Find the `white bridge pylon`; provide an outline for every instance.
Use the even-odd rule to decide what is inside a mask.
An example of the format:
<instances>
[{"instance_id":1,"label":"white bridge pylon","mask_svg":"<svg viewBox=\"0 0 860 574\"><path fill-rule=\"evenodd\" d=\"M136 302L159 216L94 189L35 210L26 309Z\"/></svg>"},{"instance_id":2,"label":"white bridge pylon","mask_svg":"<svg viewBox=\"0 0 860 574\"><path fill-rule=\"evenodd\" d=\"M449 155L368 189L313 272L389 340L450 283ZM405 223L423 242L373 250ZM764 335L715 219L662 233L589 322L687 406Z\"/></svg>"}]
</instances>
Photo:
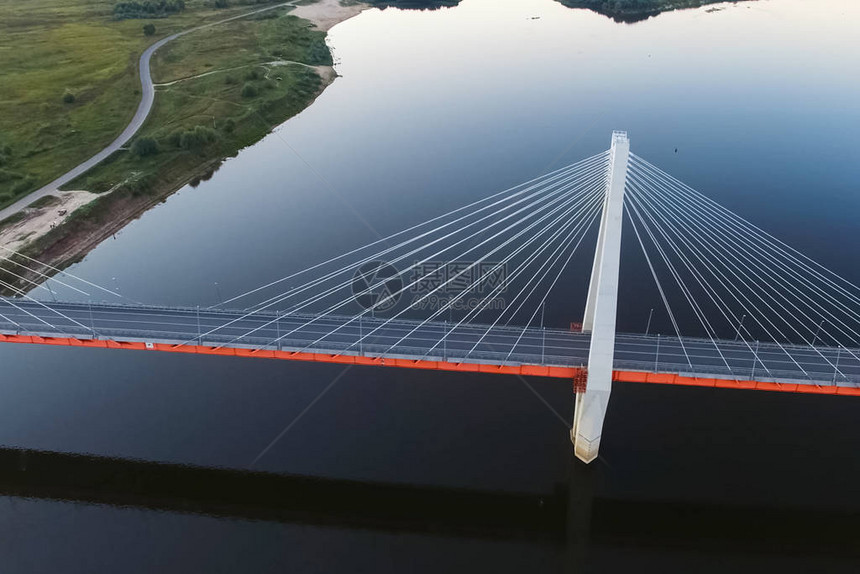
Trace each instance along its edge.
<instances>
[{"instance_id":1,"label":"white bridge pylon","mask_svg":"<svg viewBox=\"0 0 860 574\"><path fill-rule=\"evenodd\" d=\"M582 332L591 332L591 336L586 388L584 392L577 390L573 425L571 436L576 457L588 464L597 458L604 420L611 392L615 341L621 239L624 197L630 145L626 132L614 131L612 137L608 179L595 255L583 322Z\"/></svg>"}]
</instances>

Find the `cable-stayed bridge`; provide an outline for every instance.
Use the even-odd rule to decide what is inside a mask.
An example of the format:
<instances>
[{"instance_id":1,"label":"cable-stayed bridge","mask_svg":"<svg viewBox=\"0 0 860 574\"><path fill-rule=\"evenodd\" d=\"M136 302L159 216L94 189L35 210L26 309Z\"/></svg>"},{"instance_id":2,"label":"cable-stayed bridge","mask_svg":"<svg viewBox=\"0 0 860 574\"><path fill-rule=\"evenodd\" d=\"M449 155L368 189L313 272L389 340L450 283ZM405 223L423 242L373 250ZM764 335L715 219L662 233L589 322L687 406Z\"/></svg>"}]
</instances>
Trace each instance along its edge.
<instances>
[{"instance_id":1,"label":"cable-stayed bridge","mask_svg":"<svg viewBox=\"0 0 860 574\"><path fill-rule=\"evenodd\" d=\"M90 347L135 349L456 371L545 376L572 380L576 395L575 423L571 433L577 455L587 463L596 458L612 382L648 382L860 396L860 289L632 153L625 132L615 132L609 150L291 274L208 308L183 308L94 301L95 295L116 297L118 293L8 250L3 258L0 285L16 296L0 298L0 341ZM651 335L651 317L643 335L616 333L622 232L626 225L625 241L639 248L642 277L631 277L663 304L662 314L673 333ZM583 321L566 329L544 327L547 299L587 274L569 275L579 262L592 267L585 301L565 307L566 321ZM79 301L57 300L60 292ZM240 311L240 301L254 304Z\"/></svg>"}]
</instances>

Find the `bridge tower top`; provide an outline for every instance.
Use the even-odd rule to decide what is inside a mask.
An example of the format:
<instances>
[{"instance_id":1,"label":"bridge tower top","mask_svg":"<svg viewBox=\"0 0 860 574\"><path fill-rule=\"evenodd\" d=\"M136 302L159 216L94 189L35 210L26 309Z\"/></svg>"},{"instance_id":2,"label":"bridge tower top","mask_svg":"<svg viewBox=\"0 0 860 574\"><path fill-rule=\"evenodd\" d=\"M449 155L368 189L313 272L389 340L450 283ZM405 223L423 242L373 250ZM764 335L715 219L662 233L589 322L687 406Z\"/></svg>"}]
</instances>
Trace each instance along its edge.
<instances>
[{"instance_id":1,"label":"bridge tower top","mask_svg":"<svg viewBox=\"0 0 860 574\"><path fill-rule=\"evenodd\" d=\"M617 144L615 143L629 144L629 140L628 135L626 131L614 130L612 133L612 137L611 142L613 147Z\"/></svg>"}]
</instances>

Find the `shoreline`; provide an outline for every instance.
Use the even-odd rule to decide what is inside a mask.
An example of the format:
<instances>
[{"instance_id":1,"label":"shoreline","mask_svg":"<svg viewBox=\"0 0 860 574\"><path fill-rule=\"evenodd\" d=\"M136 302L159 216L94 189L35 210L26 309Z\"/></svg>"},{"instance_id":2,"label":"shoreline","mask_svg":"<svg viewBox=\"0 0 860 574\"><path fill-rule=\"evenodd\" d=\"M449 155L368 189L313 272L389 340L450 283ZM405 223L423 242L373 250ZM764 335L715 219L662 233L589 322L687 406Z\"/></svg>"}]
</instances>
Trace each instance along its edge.
<instances>
[{"instance_id":1,"label":"shoreline","mask_svg":"<svg viewBox=\"0 0 860 574\"><path fill-rule=\"evenodd\" d=\"M3 279L15 288L26 292L63 269L83 259L91 250L152 208L192 182L208 179L226 160L271 134L274 129L311 106L324 91L338 76L333 66L312 66L319 77L320 83L316 91L299 110L279 119L258 138L229 154L204 160L178 178L159 185L145 195L123 194L116 190L98 194L87 191L73 181L68 184L76 189L61 189L43 199L33 198L32 202L39 203L37 207L27 208L0 224L0 243L48 266L37 271L21 272L21 267L8 260L0 264L0 272L10 269L22 277L7 276ZM372 6L364 3L341 5L339 0L321 0L317 3L296 6L291 13L313 24L316 29L327 33L332 27L357 15ZM11 289L3 288L0 293L11 294Z\"/></svg>"}]
</instances>

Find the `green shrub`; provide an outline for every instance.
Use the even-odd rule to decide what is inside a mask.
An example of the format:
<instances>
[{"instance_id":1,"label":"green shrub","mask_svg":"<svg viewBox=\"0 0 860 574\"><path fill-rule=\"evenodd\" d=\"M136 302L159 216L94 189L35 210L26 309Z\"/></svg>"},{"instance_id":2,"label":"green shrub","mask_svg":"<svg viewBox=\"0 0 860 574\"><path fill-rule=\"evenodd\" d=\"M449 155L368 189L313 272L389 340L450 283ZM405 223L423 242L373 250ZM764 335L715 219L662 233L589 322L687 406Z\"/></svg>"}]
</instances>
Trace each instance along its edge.
<instances>
[{"instance_id":1,"label":"green shrub","mask_svg":"<svg viewBox=\"0 0 860 574\"><path fill-rule=\"evenodd\" d=\"M225 84L228 85L234 85L238 83L238 81L235 77L231 75L227 75L225 78Z\"/></svg>"},{"instance_id":2,"label":"green shrub","mask_svg":"<svg viewBox=\"0 0 860 574\"><path fill-rule=\"evenodd\" d=\"M154 155L159 152L159 147L157 142L154 138L148 137L141 137L134 141L131 147L131 152L138 157L144 157Z\"/></svg>"},{"instance_id":3,"label":"green shrub","mask_svg":"<svg viewBox=\"0 0 860 574\"><path fill-rule=\"evenodd\" d=\"M137 197L152 191L157 178L152 174L146 174L123 182L118 190L130 192L132 196Z\"/></svg>"},{"instance_id":4,"label":"green shrub","mask_svg":"<svg viewBox=\"0 0 860 574\"><path fill-rule=\"evenodd\" d=\"M308 49L308 61L315 64L322 65L332 65L331 53L323 38L315 39Z\"/></svg>"},{"instance_id":5,"label":"green shrub","mask_svg":"<svg viewBox=\"0 0 860 574\"><path fill-rule=\"evenodd\" d=\"M143 26L143 31L144 35L149 36L155 35L156 29L153 23L148 23Z\"/></svg>"},{"instance_id":6,"label":"green shrub","mask_svg":"<svg viewBox=\"0 0 860 574\"><path fill-rule=\"evenodd\" d=\"M189 151L198 149L217 140L218 136L217 132L209 128L202 126L197 126L191 130L187 130L179 135L178 147Z\"/></svg>"},{"instance_id":7,"label":"green shrub","mask_svg":"<svg viewBox=\"0 0 860 574\"><path fill-rule=\"evenodd\" d=\"M249 81L254 81L259 79L260 78L260 74L259 73L256 69L252 69L245 74L245 79Z\"/></svg>"},{"instance_id":8,"label":"green shrub","mask_svg":"<svg viewBox=\"0 0 860 574\"><path fill-rule=\"evenodd\" d=\"M166 141L169 146L179 148L181 142L181 138L183 131L180 130L171 132L166 138Z\"/></svg>"},{"instance_id":9,"label":"green shrub","mask_svg":"<svg viewBox=\"0 0 860 574\"><path fill-rule=\"evenodd\" d=\"M79 207L73 211L69 218L70 220L87 218L93 214L98 206L99 200L95 199Z\"/></svg>"},{"instance_id":10,"label":"green shrub","mask_svg":"<svg viewBox=\"0 0 860 574\"><path fill-rule=\"evenodd\" d=\"M235 129L235 121L231 118L229 118L223 122L221 127L225 133L232 133Z\"/></svg>"},{"instance_id":11,"label":"green shrub","mask_svg":"<svg viewBox=\"0 0 860 574\"><path fill-rule=\"evenodd\" d=\"M258 94L258 90L254 84L250 83L246 83L243 87L241 93L242 97L249 98L256 97Z\"/></svg>"},{"instance_id":12,"label":"green shrub","mask_svg":"<svg viewBox=\"0 0 860 574\"><path fill-rule=\"evenodd\" d=\"M71 104L75 102L75 96L71 91L67 89L64 93L62 98L64 103L69 104Z\"/></svg>"},{"instance_id":13,"label":"green shrub","mask_svg":"<svg viewBox=\"0 0 860 574\"><path fill-rule=\"evenodd\" d=\"M108 191L114 186L110 181L103 179L98 179L89 183L85 186L90 192L95 193L103 193Z\"/></svg>"}]
</instances>

